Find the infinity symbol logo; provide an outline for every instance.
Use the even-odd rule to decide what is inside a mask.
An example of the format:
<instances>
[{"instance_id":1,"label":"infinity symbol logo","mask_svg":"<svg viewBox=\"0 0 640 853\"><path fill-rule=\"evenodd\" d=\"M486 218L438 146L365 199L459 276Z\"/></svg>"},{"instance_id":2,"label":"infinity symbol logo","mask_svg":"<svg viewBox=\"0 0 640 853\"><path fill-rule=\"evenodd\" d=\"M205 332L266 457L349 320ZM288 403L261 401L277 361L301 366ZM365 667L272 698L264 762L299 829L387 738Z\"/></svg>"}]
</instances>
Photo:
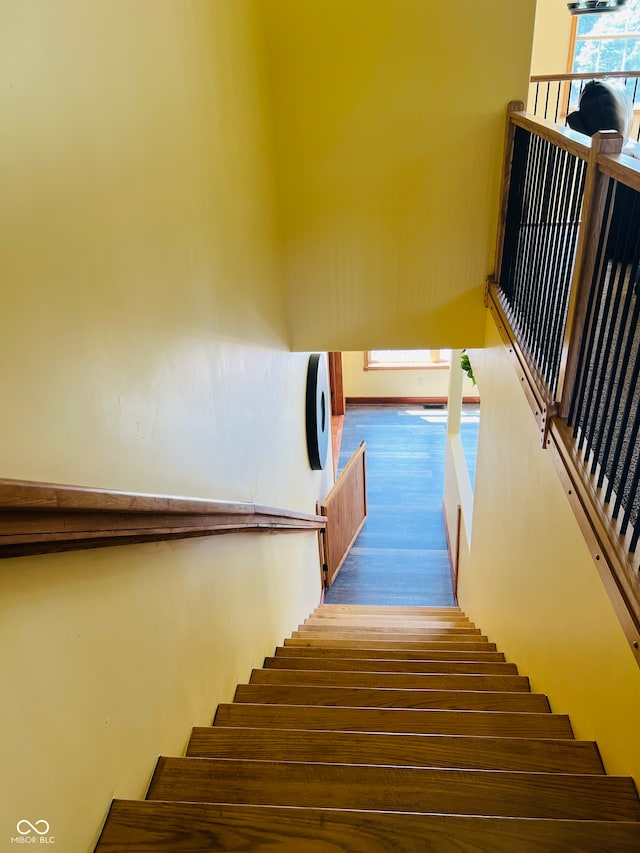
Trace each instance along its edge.
<instances>
[{"instance_id":1,"label":"infinity symbol logo","mask_svg":"<svg viewBox=\"0 0 640 853\"><path fill-rule=\"evenodd\" d=\"M44 835L49 832L50 826L48 822L44 819L36 821L34 825L29 821L24 819L19 821L16 827L18 833L22 835L26 835L33 831L39 835ZM43 827L45 828L38 828Z\"/></svg>"}]
</instances>

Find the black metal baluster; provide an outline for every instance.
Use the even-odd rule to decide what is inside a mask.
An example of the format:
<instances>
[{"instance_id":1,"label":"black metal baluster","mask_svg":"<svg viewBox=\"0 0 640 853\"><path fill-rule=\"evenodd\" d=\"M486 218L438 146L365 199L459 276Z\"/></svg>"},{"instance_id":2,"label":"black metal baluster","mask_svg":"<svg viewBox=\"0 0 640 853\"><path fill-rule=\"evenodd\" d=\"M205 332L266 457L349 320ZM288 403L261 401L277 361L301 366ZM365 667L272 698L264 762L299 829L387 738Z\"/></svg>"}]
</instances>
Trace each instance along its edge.
<instances>
[{"instance_id":1,"label":"black metal baluster","mask_svg":"<svg viewBox=\"0 0 640 853\"><path fill-rule=\"evenodd\" d=\"M573 160L572 181L572 191L568 216L570 224L567 233L567 238L564 245L562 258L559 267L565 284L562 303L558 312L553 330L552 347L554 366L550 384L554 397L557 390L564 338L566 326L568 305L575 262L576 249L580 225L580 217L586 174L586 164L576 156Z\"/></svg>"},{"instance_id":2,"label":"black metal baluster","mask_svg":"<svg viewBox=\"0 0 640 853\"><path fill-rule=\"evenodd\" d=\"M541 237L548 214L548 202L549 190L548 183L549 167L552 154L548 142L540 139L540 155L536 169L537 179L534 189L534 215L531 225L531 252L525 308L525 340L528 352L531 353L533 348L533 332L537 310L541 298L542 280L544 271L543 264L544 241Z\"/></svg>"},{"instance_id":3,"label":"black metal baluster","mask_svg":"<svg viewBox=\"0 0 640 853\"><path fill-rule=\"evenodd\" d=\"M610 487L613 487L615 467L611 460L611 446L614 434L612 427L612 414L619 408L622 394L622 385L620 380L621 366L620 356L624 340L624 317L628 315L623 299L625 290L626 266L623 261L628 257L629 243L629 229L625 228L625 254L617 262L616 273L612 286L613 299L607 319L608 330L601 362L603 366L602 375L602 389L604 395L599 407L601 411L602 431L604 440L599 453L600 470L597 482L598 488L602 487L605 475L610 478ZM630 292L627 287L627 296L626 303L630 302Z\"/></svg>"},{"instance_id":4,"label":"black metal baluster","mask_svg":"<svg viewBox=\"0 0 640 853\"><path fill-rule=\"evenodd\" d=\"M557 87L557 92L555 109L554 118L554 123L558 121L559 110L560 100L561 89L562 83L558 80Z\"/></svg>"},{"instance_id":5,"label":"black metal baluster","mask_svg":"<svg viewBox=\"0 0 640 853\"><path fill-rule=\"evenodd\" d=\"M559 172L558 163L563 152L554 146L547 146L548 154L543 181L543 196L542 215L538 240L539 267L537 273L537 285L531 321L531 355L536 364L541 364L544 344L543 333L544 317L553 289L551 278L554 273L548 260L554 236L554 223L559 194Z\"/></svg>"},{"instance_id":6,"label":"black metal baluster","mask_svg":"<svg viewBox=\"0 0 640 853\"><path fill-rule=\"evenodd\" d=\"M559 239L555 256L553 260L553 268L556 272L557 287L553 303L549 309L548 338L546 358L547 366L547 380L550 391L555 397L556 389L558 364L557 339L560 327L564 325L566 306L566 297L568 293L570 283L567 276L566 255L568 245L573 224L572 220L573 182L575 174L575 158L566 156L568 167L564 182L563 204L561 212L561 230L558 235Z\"/></svg>"},{"instance_id":7,"label":"black metal baluster","mask_svg":"<svg viewBox=\"0 0 640 853\"><path fill-rule=\"evenodd\" d=\"M544 113L544 119L547 119L548 115L549 94L550 92L550 82L547 82Z\"/></svg>"},{"instance_id":8,"label":"black metal baluster","mask_svg":"<svg viewBox=\"0 0 640 853\"><path fill-rule=\"evenodd\" d=\"M513 302L515 269L524 203L523 193L525 172L528 159L528 152L531 138L529 133L520 128L515 127L514 144L506 217L502 259L500 273L500 286L510 304Z\"/></svg>"},{"instance_id":9,"label":"black metal baluster","mask_svg":"<svg viewBox=\"0 0 640 853\"><path fill-rule=\"evenodd\" d=\"M613 344L616 326L615 321L619 308L622 287L624 282L624 259L630 255L630 237L628 228L622 227L622 223L628 222L631 215L632 200L626 187L619 187L617 203L614 207L612 225L614 240L611 271L604 295L603 309L600 315L600 332L598 339L600 343L596 352L598 368L598 378L594 388L592 403L594 415L592 419L593 428L588 438L594 452L591 467L591 475L595 474L597 465L603 465L604 461L602 454L604 435L607 421L606 416L616 372L616 366L612 356Z\"/></svg>"},{"instance_id":10,"label":"black metal baluster","mask_svg":"<svg viewBox=\"0 0 640 853\"><path fill-rule=\"evenodd\" d=\"M612 213L612 225L607 243L603 248L605 255L602 270L595 293L594 312L591 320L592 324L590 342L590 351L586 354L589 371L585 388L585 406L579 446L586 444L589 448L593 448L595 444L594 438L599 424L599 411L598 404L600 397L602 366L599 360L604 350L603 343L606 333L608 310L615 278L613 258L620 256L620 243L622 238L619 229L613 227L621 200L616 197Z\"/></svg>"},{"instance_id":11,"label":"black metal baluster","mask_svg":"<svg viewBox=\"0 0 640 853\"><path fill-rule=\"evenodd\" d=\"M518 258L515 280L515 288L513 304L515 317L522 335L526 343L527 313L527 304L530 296L531 286L533 239L534 222L537 216L537 197L536 193L538 166L540 159L540 137L532 136L530 146L524 185L524 206L521 224Z\"/></svg>"},{"instance_id":12,"label":"black metal baluster","mask_svg":"<svg viewBox=\"0 0 640 853\"><path fill-rule=\"evenodd\" d=\"M636 412L632 423L630 423L630 414L637 391L640 374L640 348L637 348L629 375L630 381L630 391L623 416L621 420L627 431L626 457L620 475L620 485L617 491L613 511L613 517L617 518L620 504L624 501L625 505L625 515L620 530L621 535L625 535L632 516L637 515L638 493L638 486L640 475L640 461L637 454L637 446L638 432L640 425L640 407L636 398ZM636 302L634 313L634 319L636 327L638 323L639 306ZM637 526L637 517L633 522Z\"/></svg>"},{"instance_id":13,"label":"black metal baluster","mask_svg":"<svg viewBox=\"0 0 640 853\"><path fill-rule=\"evenodd\" d=\"M611 361L616 365L614 377L609 371L609 386L602 410L610 415L607 420L607 437L604 445L602 457L603 463L597 483L598 487L602 487L605 473L609 480L604 502L609 503L616 479L624 443L624 430L616 427L616 414L622 406L624 410L622 424L627 422L634 396L628 394L626 399L623 403L625 366L632 357L635 329L631 307L633 296L633 278L638 265L640 250L638 235L640 200L635 192L628 207L629 217L625 223L625 251L630 252L624 255L620 262L621 270L625 268L622 263L631 256L630 263L626 265L627 273L621 275L620 286L613 308L614 316L610 327L616 336ZM626 196L630 192L624 187ZM629 274L629 282L624 285Z\"/></svg>"},{"instance_id":14,"label":"black metal baluster","mask_svg":"<svg viewBox=\"0 0 640 853\"><path fill-rule=\"evenodd\" d=\"M579 346L578 371L570 405L568 419L568 426L572 427L574 439L581 430L580 441L577 447L581 448L583 442L582 427L585 417L585 410L589 380L591 357L595 335L598 300L606 274L607 265L605 248L609 240L610 221L615 200L616 182L609 180L605 200L602 228L599 235L594 272L588 296L584 327Z\"/></svg>"},{"instance_id":15,"label":"black metal baluster","mask_svg":"<svg viewBox=\"0 0 640 853\"><path fill-rule=\"evenodd\" d=\"M551 238L546 259L546 266L548 273L546 298L542 307L538 327L538 359L541 372L549 389L552 370L552 353L551 348L552 330L562 297L563 280L559 272L558 253L561 247L564 234L568 198L567 187L568 163L570 156L567 152L560 151L556 185L553 191L556 201L551 212L552 227L550 229Z\"/></svg>"}]
</instances>

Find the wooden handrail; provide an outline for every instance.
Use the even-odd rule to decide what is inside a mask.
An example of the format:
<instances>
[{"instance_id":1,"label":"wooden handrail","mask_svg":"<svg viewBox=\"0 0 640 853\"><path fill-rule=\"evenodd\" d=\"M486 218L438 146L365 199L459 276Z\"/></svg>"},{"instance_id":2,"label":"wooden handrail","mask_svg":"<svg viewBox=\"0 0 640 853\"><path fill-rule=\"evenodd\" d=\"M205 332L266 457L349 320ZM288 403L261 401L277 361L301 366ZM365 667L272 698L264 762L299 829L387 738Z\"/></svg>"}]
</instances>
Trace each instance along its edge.
<instances>
[{"instance_id":1,"label":"wooden handrail","mask_svg":"<svg viewBox=\"0 0 640 853\"><path fill-rule=\"evenodd\" d=\"M583 134L545 119L536 117L528 113L519 111L513 111L508 114L512 123L548 141L571 154L583 160L588 160L591 147L591 140Z\"/></svg>"},{"instance_id":2,"label":"wooden handrail","mask_svg":"<svg viewBox=\"0 0 640 853\"><path fill-rule=\"evenodd\" d=\"M531 83L555 82L564 82L584 80L594 80L611 78L630 79L640 78L640 71L613 71L609 72L564 73L550 74L533 75L529 78Z\"/></svg>"},{"instance_id":3,"label":"wooden handrail","mask_svg":"<svg viewBox=\"0 0 640 853\"><path fill-rule=\"evenodd\" d=\"M326 522L324 517L251 502L220 501L197 498L137 493L0 478L0 558L61 551L247 531L299 531L324 529Z\"/></svg>"},{"instance_id":4,"label":"wooden handrail","mask_svg":"<svg viewBox=\"0 0 640 853\"><path fill-rule=\"evenodd\" d=\"M602 173L627 186L637 191L640 191L640 161L636 158L623 153L613 155L599 154L597 158L597 163L599 168Z\"/></svg>"}]
</instances>

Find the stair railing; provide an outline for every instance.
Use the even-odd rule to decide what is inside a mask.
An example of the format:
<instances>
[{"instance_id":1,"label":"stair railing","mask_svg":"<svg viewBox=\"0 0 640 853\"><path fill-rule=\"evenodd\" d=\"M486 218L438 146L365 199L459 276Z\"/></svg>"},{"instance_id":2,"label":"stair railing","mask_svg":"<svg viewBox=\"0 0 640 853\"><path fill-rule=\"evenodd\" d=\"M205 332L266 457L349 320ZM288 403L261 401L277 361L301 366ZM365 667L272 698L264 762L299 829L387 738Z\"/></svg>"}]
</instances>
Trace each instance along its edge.
<instances>
[{"instance_id":1,"label":"stair railing","mask_svg":"<svg viewBox=\"0 0 640 853\"><path fill-rule=\"evenodd\" d=\"M259 531L266 532L317 531L325 528L325 517L255 503L133 493L38 482L0 479L0 558L173 539L207 536L220 533Z\"/></svg>"},{"instance_id":2,"label":"stair railing","mask_svg":"<svg viewBox=\"0 0 640 853\"><path fill-rule=\"evenodd\" d=\"M578 109L580 97L586 83L592 80L612 79L624 86L634 105L640 98L640 71L619 71L611 72L575 73L536 75L530 77L530 82L527 109L534 117L565 125L568 113ZM640 137L640 119L635 113L632 130L630 136L637 141Z\"/></svg>"},{"instance_id":3,"label":"stair railing","mask_svg":"<svg viewBox=\"0 0 640 853\"><path fill-rule=\"evenodd\" d=\"M541 446L551 449L566 491L639 663L640 659L640 377L640 162L621 153L623 138L612 130L598 133L592 139L524 112L522 102L509 105L496 272L488 284L487 303L517 368L524 389L539 426Z\"/></svg>"}]
</instances>

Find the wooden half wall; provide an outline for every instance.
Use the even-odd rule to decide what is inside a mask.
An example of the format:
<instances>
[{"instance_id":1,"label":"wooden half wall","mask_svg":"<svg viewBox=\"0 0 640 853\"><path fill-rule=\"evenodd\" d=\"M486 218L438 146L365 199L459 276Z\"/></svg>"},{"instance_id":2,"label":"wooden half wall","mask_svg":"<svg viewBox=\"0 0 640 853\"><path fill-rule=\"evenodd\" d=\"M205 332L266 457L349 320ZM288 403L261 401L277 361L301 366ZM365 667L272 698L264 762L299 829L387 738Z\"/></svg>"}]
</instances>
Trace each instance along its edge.
<instances>
[{"instance_id":1,"label":"wooden half wall","mask_svg":"<svg viewBox=\"0 0 640 853\"><path fill-rule=\"evenodd\" d=\"M323 564L324 586L329 589L335 579L366 519L367 513L366 488L366 443L362 442L320 507L319 514L326 517L326 527L323 537Z\"/></svg>"}]
</instances>

